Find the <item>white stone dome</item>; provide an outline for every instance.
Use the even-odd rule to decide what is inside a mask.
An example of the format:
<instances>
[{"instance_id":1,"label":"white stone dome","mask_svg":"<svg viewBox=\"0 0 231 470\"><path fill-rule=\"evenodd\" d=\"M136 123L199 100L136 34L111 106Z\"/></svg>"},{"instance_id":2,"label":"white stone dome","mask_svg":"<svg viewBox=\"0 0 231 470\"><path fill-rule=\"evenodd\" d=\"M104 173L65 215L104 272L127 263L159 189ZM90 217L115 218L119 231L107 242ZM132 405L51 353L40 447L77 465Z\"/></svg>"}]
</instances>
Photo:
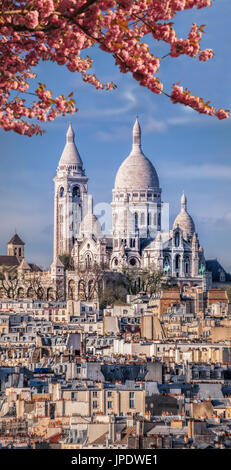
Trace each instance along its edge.
<instances>
[{"instance_id":1,"label":"white stone dome","mask_svg":"<svg viewBox=\"0 0 231 470\"><path fill-rule=\"evenodd\" d=\"M181 210L180 212L175 219L174 223L173 224L173 231L178 225L183 232L183 235L186 240L188 237L192 237L195 232L195 226L194 222L192 218L187 211L187 200L185 195L184 192L181 198Z\"/></svg>"},{"instance_id":2,"label":"white stone dome","mask_svg":"<svg viewBox=\"0 0 231 470\"><path fill-rule=\"evenodd\" d=\"M133 190L145 190L151 188L159 188L159 181L157 173L153 165L149 160L143 153L141 147L141 131L139 123L137 118L133 128L133 145L132 150L129 156L124 160L119 169L116 176L115 181L115 189L124 190L124 189Z\"/></svg>"},{"instance_id":3,"label":"white stone dome","mask_svg":"<svg viewBox=\"0 0 231 470\"><path fill-rule=\"evenodd\" d=\"M93 235L97 238L101 236L102 234L101 225L97 217L93 214L87 214L83 219L80 224L80 226L79 233L85 237Z\"/></svg>"},{"instance_id":4,"label":"white stone dome","mask_svg":"<svg viewBox=\"0 0 231 470\"><path fill-rule=\"evenodd\" d=\"M59 168L63 168L74 167L77 173L83 173L83 165L82 160L76 146L75 141L75 135L70 122L68 130L66 134L66 144L63 150L59 163Z\"/></svg>"}]
</instances>

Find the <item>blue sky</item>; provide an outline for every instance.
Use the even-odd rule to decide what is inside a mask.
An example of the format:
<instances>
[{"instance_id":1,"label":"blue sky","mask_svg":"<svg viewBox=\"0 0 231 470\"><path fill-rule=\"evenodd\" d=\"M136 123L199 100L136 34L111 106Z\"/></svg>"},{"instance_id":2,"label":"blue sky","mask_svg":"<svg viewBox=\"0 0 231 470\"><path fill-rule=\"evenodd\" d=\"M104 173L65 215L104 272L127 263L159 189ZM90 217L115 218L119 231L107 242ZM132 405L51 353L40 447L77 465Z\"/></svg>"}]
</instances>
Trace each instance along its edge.
<instances>
[{"instance_id":1,"label":"blue sky","mask_svg":"<svg viewBox=\"0 0 231 470\"><path fill-rule=\"evenodd\" d=\"M130 152L132 128L137 113L142 129L143 152L153 163L159 175L163 201L170 203L170 223L179 211L182 189L186 193L188 200L188 210L194 219L198 235L207 259L217 257L226 269L231 272L231 160L230 119L219 121L215 118L200 115L186 107L172 104L167 97L155 95L135 82L129 74L121 75L113 63L113 58L95 48L87 53L96 59L94 73L104 81L113 80L119 87L112 92L96 91L92 86L82 83L81 77L53 64L42 63L37 67L38 81L43 82L57 94L74 92L79 112L71 118L76 135L76 142L89 178L89 190L93 195L95 204L102 202L110 203L112 190L117 169ZM52 260L53 234L53 180L64 145L69 116L43 125L45 132L43 136L30 138L0 131L1 144L0 201L0 254L6 253L6 244L16 229L25 242L27 260L47 268ZM230 0L216 0L214 7L180 13L176 19L176 30L180 38L184 37L193 22L206 25L202 47L214 48L215 58L205 63L185 57L176 59L166 58L161 65L159 76L164 83L165 92L170 92L172 84L179 81L193 92L209 100L216 106L231 110L231 34L230 25L231 5ZM160 57L168 52L168 45L152 42L151 51Z\"/></svg>"}]
</instances>

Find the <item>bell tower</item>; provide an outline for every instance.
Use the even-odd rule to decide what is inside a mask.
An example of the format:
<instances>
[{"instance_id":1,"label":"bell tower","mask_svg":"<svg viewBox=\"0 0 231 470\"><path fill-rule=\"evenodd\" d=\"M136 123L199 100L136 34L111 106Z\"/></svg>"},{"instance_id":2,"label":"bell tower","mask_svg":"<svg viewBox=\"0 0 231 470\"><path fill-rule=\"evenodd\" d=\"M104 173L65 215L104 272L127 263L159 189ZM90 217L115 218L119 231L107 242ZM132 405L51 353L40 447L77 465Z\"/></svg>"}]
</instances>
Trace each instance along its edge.
<instances>
[{"instance_id":1,"label":"bell tower","mask_svg":"<svg viewBox=\"0 0 231 470\"><path fill-rule=\"evenodd\" d=\"M20 260L24 259L24 247L25 243L22 240L18 235L16 232L13 237L10 240L7 245L8 247L8 256L17 256Z\"/></svg>"},{"instance_id":2,"label":"bell tower","mask_svg":"<svg viewBox=\"0 0 231 470\"><path fill-rule=\"evenodd\" d=\"M54 193L54 261L56 257L63 254L70 254L75 241L78 236L81 221L86 214L87 210L87 195L88 187L87 185L88 179L83 168L83 163L76 146L75 141L75 135L70 123L66 136L66 143L58 165L57 173L54 179L55 186Z\"/></svg>"}]
</instances>

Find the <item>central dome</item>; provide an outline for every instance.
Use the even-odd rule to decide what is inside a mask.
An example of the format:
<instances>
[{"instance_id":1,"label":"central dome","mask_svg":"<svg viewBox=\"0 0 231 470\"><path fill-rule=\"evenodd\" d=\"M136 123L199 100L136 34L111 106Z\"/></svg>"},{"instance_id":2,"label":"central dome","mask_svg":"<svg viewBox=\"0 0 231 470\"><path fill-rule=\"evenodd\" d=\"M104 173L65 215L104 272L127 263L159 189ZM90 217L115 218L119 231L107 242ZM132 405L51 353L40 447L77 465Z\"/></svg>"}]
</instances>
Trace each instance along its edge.
<instances>
[{"instance_id":1,"label":"central dome","mask_svg":"<svg viewBox=\"0 0 231 470\"><path fill-rule=\"evenodd\" d=\"M133 128L133 145L132 150L130 154L124 161L121 165L117 173L115 181L115 189L119 189L140 190L145 190L151 188L159 188L159 181L157 173L154 167L147 157L143 153L141 147L141 131L139 123L137 118Z\"/></svg>"}]
</instances>

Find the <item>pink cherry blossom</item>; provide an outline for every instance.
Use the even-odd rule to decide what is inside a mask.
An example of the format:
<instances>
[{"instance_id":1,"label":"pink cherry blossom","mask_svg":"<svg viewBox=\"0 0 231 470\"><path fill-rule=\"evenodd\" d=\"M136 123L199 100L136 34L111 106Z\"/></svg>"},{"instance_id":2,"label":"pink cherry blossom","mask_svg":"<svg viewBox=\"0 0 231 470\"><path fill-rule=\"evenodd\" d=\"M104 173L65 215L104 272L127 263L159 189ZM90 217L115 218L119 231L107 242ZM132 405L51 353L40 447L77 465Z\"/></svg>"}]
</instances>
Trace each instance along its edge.
<instances>
[{"instance_id":1,"label":"pink cherry blossom","mask_svg":"<svg viewBox=\"0 0 231 470\"><path fill-rule=\"evenodd\" d=\"M51 90L47 90L45 84L39 83L33 87L33 81L38 77L33 69L42 61L51 61L66 67L69 71L81 74L83 80L100 90L111 90L117 86L111 81L104 84L90 69L95 65L90 57L82 54L96 44L103 52L111 54L121 73L131 73L136 82L157 94L165 93L173 103L181 103L194 109L200 113L216 116L220 120L229 117L229 111L216 108L177 84L173 86L171 96L164 89L164 85L157 76L165 56L176 59L180 56L186 55L204 62L215 56L211 49L200 50L204 27L194 23L185 38L179 38L174 28L174 18L177 13L189 9L201 9L213 5L211 0L48 0L0 0L1 9L0 24L0 52L2 58L0 62L0 126L7 131L12 130L18 133L30 136L41 133L40 122L51 121L61 115L78 112L71 92L68 97L61 96L53 97ZM158 41L164 41L169 52L162 58L153 56L145 39L149 34L158 47Z\"/></svg>"}]
</instances>

